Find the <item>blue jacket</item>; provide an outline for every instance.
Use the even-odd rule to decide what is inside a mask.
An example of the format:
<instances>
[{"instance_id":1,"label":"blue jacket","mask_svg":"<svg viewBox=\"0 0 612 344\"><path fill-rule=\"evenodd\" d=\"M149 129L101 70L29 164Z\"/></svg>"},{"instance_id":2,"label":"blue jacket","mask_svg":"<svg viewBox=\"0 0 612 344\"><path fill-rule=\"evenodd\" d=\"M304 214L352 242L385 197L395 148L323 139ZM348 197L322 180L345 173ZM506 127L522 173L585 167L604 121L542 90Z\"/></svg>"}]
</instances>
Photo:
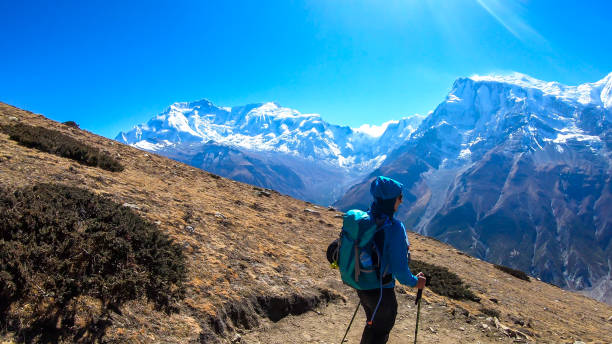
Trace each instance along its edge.
<instances>
[{"instance_id":1,"label":"blue jacket","mask_svg":"<svg viewBox=\"0 0 612 344\"><path fill-rule=\"evenodd\" d=\"M396 219L392 218L389 225L385 225L383 229L376 235L374 240L379 248L382 247L382 252L381 267L380 271L383 276L390 274L392 275L391 281L382 286L385 288L394 288L396 278L401 284L413 287L417 285L418 278L412 274L408 264L408 251L409 241L403 223ZM371 216L373 222L374 216Z\"/></svg>"},{"instance_id":2,"label":"blue jacket","mask_svg":"<svg viewBox=\"0 0 612 344\"><path fill-rule=\"evenodd\" d=\"M393 217L392 224L384 229L384 244L381 271L392 274L393 278L391 282L382 287L389 288L394 287L396 278L402 284L412 287L416 286L418 279L411 271L408 264L408 248L410 244L403 223Z\"/></svg>"}]
</instances>

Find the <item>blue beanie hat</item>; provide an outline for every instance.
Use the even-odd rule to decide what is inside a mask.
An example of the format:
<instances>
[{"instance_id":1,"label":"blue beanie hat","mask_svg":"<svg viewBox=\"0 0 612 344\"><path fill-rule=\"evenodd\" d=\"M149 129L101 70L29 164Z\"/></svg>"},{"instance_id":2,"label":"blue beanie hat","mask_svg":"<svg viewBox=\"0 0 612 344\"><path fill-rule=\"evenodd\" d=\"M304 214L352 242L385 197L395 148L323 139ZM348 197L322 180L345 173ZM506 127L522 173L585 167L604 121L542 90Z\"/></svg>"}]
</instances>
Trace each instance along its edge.
<instances>
[{"instance_id":1,"label":"blue beanie hat","mask_svg":"<svg viewBox=\"0 0 612 344\"><path fill-rule=\"evenodd\" d=\"M371 183L370 192L375 199L379 198L384 200L389 199L394 199L402 194L403 184L393 179L383 176L379 176Z\"/></svg>"}]
</instances>

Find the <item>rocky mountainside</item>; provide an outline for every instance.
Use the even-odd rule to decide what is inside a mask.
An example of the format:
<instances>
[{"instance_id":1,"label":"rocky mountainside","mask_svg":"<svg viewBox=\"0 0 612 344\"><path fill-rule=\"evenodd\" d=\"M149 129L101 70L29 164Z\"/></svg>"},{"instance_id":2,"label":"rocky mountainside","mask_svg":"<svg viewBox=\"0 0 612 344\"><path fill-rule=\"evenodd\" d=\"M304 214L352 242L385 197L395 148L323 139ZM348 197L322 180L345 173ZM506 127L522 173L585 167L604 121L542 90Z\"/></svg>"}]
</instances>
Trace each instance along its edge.
<instances>
[{"instance_id":1,"label":"rocky mountainside","mask_svg":"<svg viewBox=\"0 0 612 344\"><path fill-rule=\"evenodd\" d=\"M73 160L19 145L0 129L0 187L6 190L44 183L76 186L129 208L170 236L181 247L186 259L187 277L184 296L170 315L159 310L144 298L128 302L108 314L100 314L100 304L95 295L84 295L74 311L86 317L77 317L72 326L79 327L84 319L101 317L105 326L100 334L102 342L175 343L335 343L340 339L354 309L356 297L352 290L341 284L337 271L330 269L325 259L325 247L338 234L341 223L340 213L267 190L226 179L190 166L116 142L70 126L51 121L41 116L0 103L0 128L21 123L56 131L118 160L124 169L114 172L78 163ZM449 268L469 285L480 301L456 300L437 295L429 289L425 290L419 343L503 343L522 342L555 343L582 340L586 342L607 342L612 332L612 307L583 296L536 280L526 281L518 279L436 240L410 232L414 259ZM390 343L409 342L414 329L414 290L398 287L400 312ZM1 327L0 341L9 343L26 341L21 335ZM359 335L361 313L348 336L353 343ZM28 315L37 305L23 304L15 312ZM53 290L41 290L40 298L53 297ZM92 333L81 333L82 342L86 342ZM76 223L77 231L87 225ZM55 326L65 326L60 320Z\"/></svg>"},{"instance_id":2,"label":"rocky mountainside","mask_svg":"<svg viewBox=\"0 0 612 344\"><path fill-rule=\"evenodd\" d=\"M582 291L600 300L612 302L612 181L611 176L612 122L612 74L597 82L574 87L537 80L521 74L508 76L488 76L457 79L447 97L402 146L398 148L367 178L352 187L337 204L341 209L368 206L368 182L376 175L383 174L396 178L406 184L409 190L399 215L407 226L420 233L435 237L475 256L488 261L514 267L562 287Z\"/></svg>"},{"instance_id":3,"label":"rocky mountainside","mask_svg":"<svg viewBox=\"0 0 612 344\"><path fill-rule=\"evenodd\" d=\"M318 115L300 113L293 109L282 107L275 103L255 104L231 108L219 107L206 100L194 102L173 104L163 113L125 133L121 133L115 138L120 142L176 159L182 162L240 181L285 192L290 195L322 204L329 204L342 195L351 182L369 172L384 160L387 153L400 144L416 129L423 117L416 116L386 123L383 132L374 135L367 131L327 123ZM226 153L221 154L221 149L231 153L231 157ZM230 171L236 163L238 171Z\"/></svg>"}]
</instances>

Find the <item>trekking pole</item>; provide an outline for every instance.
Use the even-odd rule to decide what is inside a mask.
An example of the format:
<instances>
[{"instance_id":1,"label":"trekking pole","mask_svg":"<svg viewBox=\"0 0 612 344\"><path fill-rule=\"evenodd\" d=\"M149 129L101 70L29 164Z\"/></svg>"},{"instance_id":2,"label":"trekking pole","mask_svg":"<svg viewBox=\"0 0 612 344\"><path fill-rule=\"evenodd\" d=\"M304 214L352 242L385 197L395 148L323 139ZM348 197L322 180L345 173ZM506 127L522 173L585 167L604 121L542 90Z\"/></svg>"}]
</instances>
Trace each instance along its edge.
<instances>
[{"instance_id":1,"label":"trekking pole","mask_svg":"<svg viewBox=\"0 0 612 344\"><path fill-rule=\"evenodd\" d=\"M418 289L417 295L416 298L415 303L417 306L416 326L415 331L414 344L418 343L417 342L417 339L419 324L421 299L422 295L423 289Z\"/></svg>"},{"instance_id":2,"label":"trekking pole","mask_svg":"<svg viewBox=\"0 0 612 344\"><path fill-rule=\"evenodd\" d=\"M341 344L343 344L345 340L351 326L353 321L360 306L360 302L359 302L356 308L351 320L349 324L342 340L340 343Z\"/></svg>"}]
</instances>

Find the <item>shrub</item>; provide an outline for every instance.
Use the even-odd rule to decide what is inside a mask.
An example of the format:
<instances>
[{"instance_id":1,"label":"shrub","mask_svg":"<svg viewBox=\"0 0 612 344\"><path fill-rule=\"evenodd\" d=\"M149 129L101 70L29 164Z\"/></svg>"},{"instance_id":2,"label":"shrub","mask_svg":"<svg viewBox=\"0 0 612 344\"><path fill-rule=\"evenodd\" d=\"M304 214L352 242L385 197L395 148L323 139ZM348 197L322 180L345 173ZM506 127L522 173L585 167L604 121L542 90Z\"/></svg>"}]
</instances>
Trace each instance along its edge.
<instances>
[{"instance_id":1,"label":"shrub","mask_svg":"<svg viewBox=\"0 0 612 344\"><path fill-rule=\"evenodd\" d=\"M28 124L19 123L15 125L2 127L2 130L9 135L11 139L26 147L38 149L38 150L74 160L82 164L90 166L96 166L109 171L116 172L123 171L124 167L120 163L110 156L93 147L84 144L75 139L60 132L46 128L27 125Z\"/></svg>"},{"instance_id":2,"label":"shrub","mask_svg":"<svg viewBox=\"0 0 612 344\"><path fill-rule=\"evenodd\" d=\"M102 333L101 324L108 321L104 316L110 310L117 311L124 302L144 297L153 302L156 308L168 312L174 311L175 303L184 296L185 264L181 248L153 224L141 218L130 209L119 205L108 199L78 188L47 184L41 184L12 191L0 187L0 326L16 332L20 338L39 338L33 341L74 340L76 333L95 332ZM76 322L77 303L83 296L99 300L102 308L100 318L85 324L80 320ZM25 313L18 309L29 309Z\"/></svg>"},{"instance_id":3,"label":"shrub","mask_svg":"<svg viewBox=\"0 0 612 344\"><path fill-rule=\"evenodd\" d=\"M530 282L529 276L524 272L519 270L513 269L509 267L504 266L495 264L495 268L511 275L522 280L524 280Z\"/></svg>"},{"instance_id":4,"label":"shrub","mask_svg":"<svg viewBox=\"0 0 612 344\"><path fill-rule=\"evenodd\" d=\"M492 317L500 318L500 311L497 310L492 308L486 308L484 307L480 309L481 312L486 315Z\"/></svg>"},{"instance_id":5,"label":"shrub","mask_svg":"<svg viewBox=\"0 0 612 344\"><path fill-rule=\"evenodd\" d=\"M74 121L67 121L62 123L63 124L70 127L78 129L80 129L79 125Z\"/></svg>"},{"instance_id":6,"label":"shrub","mask_svg":"<svg viewBox=\"0 0 612 344\"><path fill-rule=\"evenodd\" d=\"M439 266L412 259L410 263L410 268L413 273L416 273L422 271L425 275L427 279L427 286L434 292L439 295L449 297L453 299L464 299L479 302L481 299L474 295L467 285L462 281L460 277L446 268Z\"/></svg>"}]
</instances>

